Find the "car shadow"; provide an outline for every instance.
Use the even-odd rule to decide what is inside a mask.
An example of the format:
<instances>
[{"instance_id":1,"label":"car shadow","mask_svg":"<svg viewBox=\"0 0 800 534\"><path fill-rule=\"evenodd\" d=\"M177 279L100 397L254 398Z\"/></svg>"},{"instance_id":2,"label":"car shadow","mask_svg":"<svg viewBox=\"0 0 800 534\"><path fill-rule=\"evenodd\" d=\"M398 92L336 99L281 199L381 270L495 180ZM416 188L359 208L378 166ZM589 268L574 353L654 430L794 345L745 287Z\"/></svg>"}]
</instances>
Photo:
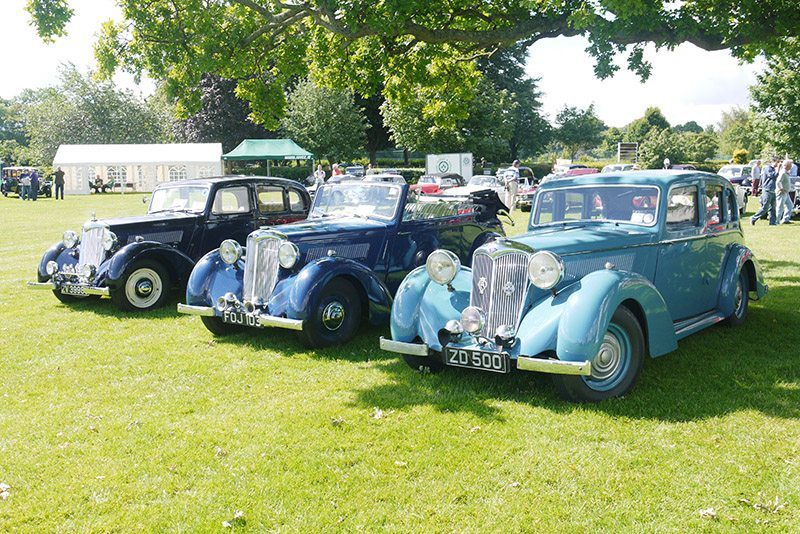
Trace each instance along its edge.
<instances>
[{"instance_id":1,"label":"car shadow","mask_svg":"<svg viewBox=\"0 0 800 534\"><path fill-rule=\"evenodd\" d=\"M589 410L632 419L651 419L675 422L702 420L744 410L755 410L769 416L787 419L800 418L800 334L800 314L796 305L800 300L800 286L778 285L769 295L769 307L753 301L747 322L741 327L733 328L720 324L680 341L677 351L656 359L647 359L637 385L625 397L594 404L575 404L559 400L548 376L518 371L509 375L496 375L479 371L451 368L434 375L414 371L400 359L382 361L378 368L388 376L384 383L357 391L355 403L368 408L374 406L399 410L425 405L444 412L469 412L481 418L503 419L504 413L500 403L511 401L563 413ZM375 339L373 347L379 353Z\"/></svg>"}]
</instances>

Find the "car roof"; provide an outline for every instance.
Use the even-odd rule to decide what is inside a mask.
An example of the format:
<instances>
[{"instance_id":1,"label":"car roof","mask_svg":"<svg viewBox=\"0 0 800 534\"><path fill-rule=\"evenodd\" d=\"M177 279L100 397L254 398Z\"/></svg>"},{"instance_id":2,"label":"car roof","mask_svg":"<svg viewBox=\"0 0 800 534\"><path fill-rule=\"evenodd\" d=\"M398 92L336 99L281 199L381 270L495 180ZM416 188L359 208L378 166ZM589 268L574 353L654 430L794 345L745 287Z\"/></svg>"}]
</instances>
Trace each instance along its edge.
<instances>
[{"instance_id":1,"label":"car roof","mask_svg":"<svg viewBox=\"0 0 800 534\"><path fill-rule=\"evenodd\" d=\"M205 185L235 183L249 183L254 181L282 185L299 185L296 181L278 177L253 176L239 175L228 175L222 176L181 180L173 182L166 182L161 184L157 187L164 187L186 185Z\"/></svg>"},{"instance_id":2,"label":"car roof","mask_svg":"<svg viewBox=\"0 0 800 534\"><path fill-rule=\"evenodd\" d=\"M569 186L613 184L648 185L667 188L675 182L691 178L702 178L723 183L729 183L726 179L716 174L693 170L639 170L641 171L611 172L573 176L567 176L551 180L542 185L542 188L557 188Z\"/></svg>"}]
</instances>

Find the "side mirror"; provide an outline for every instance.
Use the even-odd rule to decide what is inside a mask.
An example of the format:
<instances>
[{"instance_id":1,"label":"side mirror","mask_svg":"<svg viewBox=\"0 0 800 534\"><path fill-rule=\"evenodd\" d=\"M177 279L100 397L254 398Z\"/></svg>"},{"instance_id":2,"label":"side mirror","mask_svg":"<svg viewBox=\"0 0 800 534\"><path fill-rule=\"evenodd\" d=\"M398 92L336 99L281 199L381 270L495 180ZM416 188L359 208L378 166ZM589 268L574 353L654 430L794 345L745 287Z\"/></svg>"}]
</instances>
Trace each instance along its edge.
<instances>
[{"instance_id":1,"label":"side mirror","mask_svg":"<svg viewBox=\"0 0 800 534\"><path fill-rule=\"evenodd\" d=\"M515 222L511 217L508 211L504 210L505 209L501 209L497 211L498 216L502 216L505 217L512 227L515 226Z\"/></svg>"}]
</instances>

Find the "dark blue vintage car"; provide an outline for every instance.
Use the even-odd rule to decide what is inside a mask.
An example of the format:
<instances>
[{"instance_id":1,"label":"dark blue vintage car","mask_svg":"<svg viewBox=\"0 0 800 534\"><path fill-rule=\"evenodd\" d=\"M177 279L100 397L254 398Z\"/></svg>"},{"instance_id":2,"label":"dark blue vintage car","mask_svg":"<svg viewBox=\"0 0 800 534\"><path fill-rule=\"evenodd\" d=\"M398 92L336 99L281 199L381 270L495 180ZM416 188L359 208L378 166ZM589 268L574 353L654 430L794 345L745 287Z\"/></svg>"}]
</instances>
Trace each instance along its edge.
<instances>
[{"instance_id":1,"label":"dark blue vintage car","mask_svg":"<svg viewBox=\"0 0 800 534\"><path fill-rule=\"evenodd\" d=\"M53 291L56 297L64 303L95 296L109 296L118 307L131 311L150 310L163 305L171 287L183 288L196 261L226 238L243 239L256 228L306 219L310 203L308 193L300 183L283 179L238 176L188 180L160 185L153 191L147 215L112 219L86 221L79 236L75 231L65 231L62 240L51 247L42 257L38 270L38 281L28 283L29 287Z\"/></svg>"},{"instance_id":2,"label":"dark blue vintage car","mask_svg":"<svg viewBox=\"0 0 800 534\"><path fill-rule=\"evenodd\" d=\"M739 326L746 318L749 298L758 299L767 293L757 259L744 243L736 194L730 182L720 176L692 171L636 171L565 178L544 183L536 194L528 233L509 239L496 240L476 250L471 268L462 267L448 250L433 251L424 267L412 271L401 285L391 313L392 339L381 339L382 349L402 354L411 366L438 370L451 365L507 374L515 369L553 374L558 391L569 400L596 401L624 394L634 385L646 355L657 357L677 349L677 340L722 321Z\"/></svg>"},{"instance_id":3,"label":"dark blue vintage car","mask_svg":"<svg viewBox=\"0 0 800 534\"><path fill-rule=\"evenodd\" d=\"M394 292L408 272L426 262L429 252L445 246L466 264L476 248L504 233L497 215L503 207L493 193L465 199L426 201L414 194L403 183L345 183L321 186L317 192L307 221L256 230L247 237L245 248L240 245L245 240L228 239L198 262L189 279L185 304L178 304L179 312L201 316L204 325L214 334L223 335L243 327L276 327L299 331L300 339L308 346L319 347L342 343L352 338L362 322L386 324Z\"/></svg>"}]
</instances>

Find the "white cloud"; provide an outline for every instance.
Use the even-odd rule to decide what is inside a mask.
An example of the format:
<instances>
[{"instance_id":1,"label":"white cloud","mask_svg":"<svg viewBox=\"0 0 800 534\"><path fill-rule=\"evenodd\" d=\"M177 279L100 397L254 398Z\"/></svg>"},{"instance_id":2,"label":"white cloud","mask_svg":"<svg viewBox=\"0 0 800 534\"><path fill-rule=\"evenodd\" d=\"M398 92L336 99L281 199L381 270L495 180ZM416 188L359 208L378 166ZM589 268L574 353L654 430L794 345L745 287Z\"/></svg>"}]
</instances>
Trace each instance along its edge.
<instances>
[{"instance_id":1,"label":"white cloud","mask_svg":"<svg viewBox=\"0 0 800 534\"><path fill-rule=\"evenodd\" d=\"M636 76L623 67L613 78L601 81L594 76L592 59L585 50L588 43L584 38L557 38L539 41L530 48L526 71L530 76L541 77L540 88L543 92L544 110L552 119L564 105L585 107L594 102L599 117L611 126L622 126L641 116L648 106L659 106L671 124L678 124L693 120L703 125L716 124L724 112L735 106L747 106L749 102L748 86L752 84L761 64L741 65L726 51L707 52L689 44L681 45L671 52L663 50L656 52L651 45L644 56L653 63L652 76L643 85Z\"/></svg>"}]
</instances>

